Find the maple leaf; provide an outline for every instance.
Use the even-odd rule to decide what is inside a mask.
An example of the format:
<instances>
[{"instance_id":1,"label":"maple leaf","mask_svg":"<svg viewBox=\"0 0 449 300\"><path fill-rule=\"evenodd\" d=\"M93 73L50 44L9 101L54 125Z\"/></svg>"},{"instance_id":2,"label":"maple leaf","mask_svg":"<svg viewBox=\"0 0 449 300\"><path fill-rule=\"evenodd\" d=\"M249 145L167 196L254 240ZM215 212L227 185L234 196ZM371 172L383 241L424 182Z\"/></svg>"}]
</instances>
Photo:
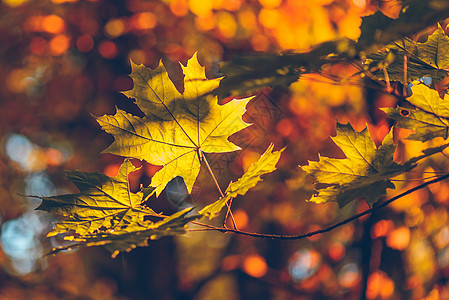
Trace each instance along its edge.
<instances>
[{"instance_id":1,"label":"maple leaf","mask_svg":"<svg viewBox=\"0 0 449 300\"><path fill-rule=\"evenodd\" d=\"M366 128L359 132L353 129L350 124L341 124L337 123L337 135L331 139L338 145L347 157L343 159L320 157L319 162L309 161L309 165L300 167L308 174L311 175L316 179L315 194L310 201L319 203L333 201L337 202L341 208L356 198L364 197L368 204L372 206L380 197L386 193L386 189L396 187L389 179L416 166L412 163L400 165L393 161L393 157L396 146L393 143L393 139L392 130L384 139L381 146L377 149Z\"/></svg>"},{"instance_id":2,"label":"maple leaf","mask_svg":"<svg viewBox=\"0 0 449 300\"><path fill-rule=\"evenodd\" d=\"M47 236L53 236L57 234L68 232L82 236L89 234L93 234L101 231L108 232L123 229L132 225L142 223L145 216L160 216L156 212L140 204L150 195L145 195L140 192L134 194L130 192L127 177L129 173L137 170L128 159L121 165L118 175L112 178L98 172L90 173L75 171L66 171L67 178L76 185L80 192L77 194L71 194L49 197L37 197L43 200L37 209L42 210L65 217L66 219L57 223L53 229Z\"/></svg>"},{"instance_id":3,"label":"maple leaf","mask_svg":"<svg viewBox=\"0 0 449 300\"><path fill-rule=\"evenodd\" d=\"M255 186L261 180L261 176L271 172L275 170L281 154L285 148L278 151L272 151L275 145L271 144L270 145L257 161L251 165L241 178L240 178L235 182L231 182L225 192L223 197L202 209L199 214L207 216L211 219L217 216L225 205L227 201L240 195L244 195L247 191Z\"/></svg>"},{"instance_id":4,"label":"maple leaf","mask_svg":"<svg viewBox=\"0 0 449 300\"><path fill-rule=\"evenodd\" d=\"M148 68L142 65L138 66L132 63L132 70L131 77L134 83L133 89L123 93L129 97L135 99L136 103L145 115L144 117L137 117L118 109L115 115L107 115L96 118L102 129L114 136L115 141L105 151L113 154L145 160L152 164L164 166L152 178L150 185L156 188L156 196L160 194L168 182L178 176L182 177L190 194L200 169L200 162L201 152L208 153L220 153L241 150L238 146L227 140L229 136L250 125L242 120L242 116L245 112L247 103L252 97L239 100L235 100L223 105L219 105L215 96L211 95L211 91L216 89L221 79L206 79L205 70L199 63L196 54L188 62L186 66L181 65L185 76L184 81L184 92L180 93L169 78L166 70L162 63L154 70Z\"/></svg>"},{"instance_id":5,"label":"maple leaf","mask_svg":"<svg viewBox=\"0 0 449 300\"><path fill-rule=\"evenodd\" d=\"M279 86L285 87L296 81L304 74L320 72L325 65L336 64L349 59L366 55L375 52L386 45L400 38L420 31L440 20L446 19L449 15L449 5L447 0L409 0L404 2L398 19L389 18L380 11L366 17L362 17L361 32L357 42L346 38L329 41L316 45L309 52L297 53L288 52L280 53L266 53L258 55L249 55L235 56L229 61L220 64L220 71L226 75L216 92L222 96L235 95L246 95L266 86L274 87ZM380 72L378 76L384 76Z\"/></svg>"},{"instance_id":6,"label":"maple leaf","mask_svg":"<svg viewBox=\"0 0 449 300\"><path fill-rule=\"evenodd\" d=\"M439 25L437 30L431 35L425 43L421 43L413 41L407 38L401 41L395 42L387 46L387 50L368 56L366 63L369 69L376 67L380 69L372 73L380 79L385 80L384 72L382 68L385 66L390 80L404 82L404 69L403 65L404 59L404 55L408 55L407 74L407 83L418 79L424 76L428 76L436 80L444 78L447 74L446 70L449 66L449 59L447 56L449 49L449 39Z\"/></svg>"},{"instance_id":7,"label":"maple leaf","mask_svg":"<svg viewBox=\"0 0 449 300\"><path fill-rule=\"evenodd\" d=\"M103 246L112 253L113 259L121 252L128 252L137 247L148 246L148 240L155 240L165 236L180 235L186 233L186 225L190 222L199 218L198 215L187 216L193 209L193 207L185 209L154 223L149 221L143 222L135 222L124 228L119 228L115 231L104 231L78 236L72 236L66 237L66 239L77 243L62 247L55 248L48 254L54 254L61 251L84 246Z\"/></svg>"},{"instance_id":8,"label":"maple leaf","mask_svg":"<svg viewBox=\"0 0 449 300\"><path fill-rule=\"evenodd\" d=\"M394 19L390 18L379 11L372 15L362 17L361 32L360 36L357 42L360 49L368 51L390 43L400 38L420 31L440 20L446 19L449 15L449 3L445 0L429 0L425 1L419 0L405 0L398 18Z\"/></svg>"},{"instance_id":9,"label":"maple leaf","mask_svg":"<svg viewBox=\"0 0 449 300\"><path fill-rule=\"evenodd\" d=\"M355 42L347 38L342 38L336 40L320 43L307 52L297 53L286 52L284 53L267 53L255 55L245 55L233 57L230 61L224 62L219 65L220 71L226 75L215 92L222 96L235 95L245 95L265 87L288 86L299 79L302 74L319 72L324 66L330 63L335 63L347 60L348 57L352 57L357 53L354 47Z\"/></svg>"},{"instance_id":10,"label":"maple leaf","mask_svg":"<svg viewBox=\"0 0 449 300\"><path fill-rule=\"evenodd\" d=\"M437 91L430 88L423 84L417 84L412 86L412 95L407 100L416 107L414 108L406 108L402 107L392 108L381 108L391 118L397 121L397 127L399 127L414 130L415 132L407 137L406 139L422 141L424 142L437 137L448 138L449 126L449 97L446 93L443 100Z\"/></svg>"}]
</instances>

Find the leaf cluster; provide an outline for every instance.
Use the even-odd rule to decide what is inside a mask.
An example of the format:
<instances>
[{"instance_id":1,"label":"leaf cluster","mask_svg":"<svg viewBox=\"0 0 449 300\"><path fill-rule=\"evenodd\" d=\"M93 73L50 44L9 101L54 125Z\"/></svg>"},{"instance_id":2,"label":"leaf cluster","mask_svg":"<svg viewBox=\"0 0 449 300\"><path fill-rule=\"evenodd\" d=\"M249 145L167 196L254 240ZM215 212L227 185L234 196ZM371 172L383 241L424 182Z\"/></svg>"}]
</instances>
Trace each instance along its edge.
<instances>
[{"instance_id":1,"label":"leaf cluster","mask_svg":"<svg viewBox=\"0 0 449 300\"><path fill-rule=\"evenodd\" d=\"M208 153L226 153L241 149L227 138L250 125L241 119L251 98L235 99L223 105L218 104L217 95L243 95L266 86L288 86L303 74L320 72L326 65L355 60L369 54L366 66L382 81L388 73L392 80L401 80L401 60L409 58L407 83L426 75L436 79L445 78L448 65L449 39L440 26L423 44L402 37L416 32L435 21L449 16L449 3L441 0L419 1L406 1L398 19L391 19L379 12L362 19L360 38L356 41L341 39L320 44L308 52L300 53L267 54L238 57L220 66L226 78L208 79L195 54L182 69L184 77L182 93L174 86L162 62L154 69L132 63L133 88L123 93L134 101L144 114L140 117L118 109L115 114L95 117L102 129L114 137L114 141L104 152L126 157L115 178L97 172L91 173L72 171L66 172L67 178L79 188L79 193L42 198L42 204L37 208L63 217L48 235L64 234L66 240L73 241L72 245L54 249L52 253L73 247L103 245L116 256L121 252L148 245L148 241L165 236L185 234L189 223L211 227L199 221L218 217L226 206L230 214L233 199L246 193L262 180L262 176L274 171L284 149L275 152L273 143L238 180L230 183L223 193L207 160ZM356 131L351 124L337 124L337 134L332 139L345 155L343 159L323 157L300 168L315 179L315 192L310 201L318 203L335 202L341 207L361 197L372 207L390 189L395 188L392 178L411 170L423 159L445 150L449 144L424 150L423 154L401 164L394 161L395 147L392 128L377 148L367 129ZM442 99L437 91L414 81L411 97L407 98L408 107L383 108L387 116L396 121L395 126L415 131L407 138L424 142L437 137L448 138L449 126L449 109L447 95ZM204 208L189 207L171 215L155 212L145 204L152 194L158 196L175 177L182 177L190 194L201 168L205 168L216 183L221 197ZM133 194L129 188L128 175L136 170L129 158L137 159L162 167L152 176L150 185ZM252 235L235 229L213 227L214 229ZM388 44L385 51L377 51Z\"/></svg>"},{"instance_id":2,"label":"leaf cluster","mask_svg":"<svg viewBox=\"0 0 449 300\"><path fill-rule=\"evenodd\" d=\"M70 171L65 174L79 189L80 193L49 197L40 197L43 203L37 208L66 218L57 223L48 236L64 233L66 240L75 241L73 245L54 249L52 253L72 247L104 245L115 255L123 251L129 251L138 246L146 246L149 239L157 239L164 236L184 234L188 223L204 217L210 218L217 217L229 200L239 195L243 195L261 180L261 176L274 171L282 151L273 151L274 144L249 169L240 179L230 185L218 200L196 213L193 207L182 210L170 216L155 212L143 204L153 193L159 196L169 182L176 177L182 177L190 194L202 164L206 164L210 171L206 157L207 153L224 153L241 149L227 139L230 135L251 125L243 121L242 117L251 98L235 100L219 106L217 97L210 94L218 85L221 79L206 79L204 69L194 55L182 69L184 74L184 93L179 92L168 76L166 69L162 63L154 70L141 65L132 64L131 77L134 83L134 88L123 93L134 100L145 115L140 118L117 108L115 115L105 115L96 119L102 129L114 136L114 141L104 152L127 157L121 167L117 176L112 178L98 172L90 173ZM136 170L128 158L136 158L163 167L152 177L150 186L136 193L129 191L128 174ZM153 223L150 219L160 219Z\"/></svg>"},{"instance_id":3,"label":"leaf cluster","mask_svg":"<svg viewBox=\"0 0 449 300\"><path fill-rule=\"evenodd\" d=\"M305 74L314 73L320 73L326 65L342 62L356 61L368 55L373 54L383 47L398 40L422 30L438 21L449 17L449 2L442 0L432 0L426 1L410 0L404 2L399 17L395 20L378 11L374 14L362 18L362 22L360 27L361 33L357 41L343 38L325 42L316 46L309 51L298 53L265 54L237 56L228 61L221 64L219 69L226 75L216 92L221 95L247 95L265 86L287 86ZM428 47L431 53L432 47ZM434 54L430 53L429 58ZM439 65L438 69L443 68Z\"/></svg>"},{"instance_id":4,"label":"leaf cluster","mask_svg":"<svg viewBox=\"0 0 449 300\"><path fill-rule=\"evenodd\" d=\"M416 42L408 38L392 43L387 46L385 51L380 51L369 56L365 64L367 70L371 70L376 77L382 80L387 80L384 74L388 74L389 80L402 82L403 84L407 84L425 76L430 77L434 80L440 80L447 76L447 69L449 66L449 59L446 54L449 50L449 38L439 24L437 30L431 35L425 43ZM407 56L407 74L406 79L404 79L404 56Z\"/></svg>"}]
</instances>

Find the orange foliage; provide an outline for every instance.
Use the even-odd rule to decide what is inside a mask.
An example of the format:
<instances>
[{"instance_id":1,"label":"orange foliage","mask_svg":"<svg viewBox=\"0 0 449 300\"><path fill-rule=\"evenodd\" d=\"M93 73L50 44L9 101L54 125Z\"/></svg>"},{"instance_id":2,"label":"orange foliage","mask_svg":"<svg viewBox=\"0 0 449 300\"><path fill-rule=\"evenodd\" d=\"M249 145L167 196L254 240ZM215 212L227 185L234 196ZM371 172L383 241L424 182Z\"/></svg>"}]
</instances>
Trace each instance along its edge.
<instances>
[{"instance_id":1,"label":"orange foliage","mask_svg":"<svg viewBox=\"0 0 449 300\"><path fill-rule=\"evenodd\" d=\"M305 51L320 42L338 37L358 38L360 18L376 8L366 0L257 0L179 0L159 1L127 0L122 7L106 1L51 0L44 10L21 11L22 41L29 41L24 48L30 52L22 61L53 69L59 67L45 60L65 61L67 69L81 72L69 58L60 59L44 55L61 56L76 47L75 52L82 63L98 54L102 57L126 64L128 57L136 63L153 64L161 57L183 61L185 57L197 50L210 65L241 51L281 51L287 49ZM325 76L304 76L301 81L293 84L290 89L291 94L286 101L275 99L284 109L280 118L266 133L278 141L290 140L296 152L287 153L287 164L297 165L299 160L312 159L309 151L329 145L324 143L335 126L335 115L342 122L351 120L360 131L367 121L362 82L344 80L358 71L350 65L323 69ZM392 213L404 215L404 226L395 229L392 220L382 220L373 225L371 234L374 239L385 237L387 246L408 253L412 247L410 227L415 227L424 235L419 239L431 241L438 251L448 246L447 229L447 213L424 213L424 205L429 197L428 191L424 189L401 198L391 205ZM271 193L261 204L270 218L276 218L284 231L300 232L319 229L335 219L334 206L308 208L297 202L283 202L291 189L287 192L278 193L272 204ZM351 242L360 238L360 227L354 223L343 227L326 236L316 235L305 242L317 245L317 251L313 252L312 263L320 264L320 255L325 252L332 262L341 262L350 252ZM32 67L15 65L5 70L4 93L32 93L35 87L49 85L52 92L58 96L67 85L59 83L60 76L43 74L41 80ZM221 261L223 271L230 271L240 267L251 277L264 277L269 269L264 257L256 254L245 256L227 254ZM333 265L323 265L318 274L306 281L301 288L315 288L334 284L334 288L354 289L360 278L353 272L337 279ZM366 295L368 299L388 299L394 295L395 284L389 276L381 271L370 274ZM41 170L47 166L60 166L63 159L60 149L44 148L30 155L29 170ZM260 156L260 150L255 146L241 152L241 156L229 168L240 169L240 163L245 171ZM430 205L448 206L449 185L443 182L429 187L435 201ZM120 75L110 74L112 79L102 78L97 81L100 89L106 86L119 90L129 83L123 78L127 71L119 68ZM382 119L369 128L372 137L378 144L389 130L389 123ZM233 214L240 229L247 227L252 210L236 209ZM408 151L403 153L402 161L420 154L424 146L419 143L406 141ZM73 101L69 92L67 104L58 100L62 112L57 115L63 120L72 112L71 105L82 105L81 101ZM65 71L71 75L69 85L77 86L77 95L89 90L76 72ZM436 256L416 246L412 254L415 261L418 254L425 254L417 265L423 268L425 262ZM108 176L116 176L119 165L111 161L98 167ZM382 1L381 8L393 16L397 15L398 1ZM383 95L376 100L377 106L395 106L397 98ZM8 117L31 123L38 129L40 123L28 113L21 117L3 113ZM100 94L95 109L103 113L111 104ZM145 164L143 169L147 179L162 167ZM25 8L27 0L6 0L6 6ZM15 100L4 107L12 112L24 103ZM395 137L403 138L411 132L396 128ZM312 223L307 223L317 211L332 218L315 218ZM112 298L99 283L97 295ZM426 299L438 299L438 289L434 287ZM96 83L91 74L84 73L93 90ZM419 289L425 284L420 281L407 288ZM55 103L54 95L44 94L49 103ZM68 289L77 289L70 280L65 283ZM362 201L357 211L368 209L367 205ZM438 270L430 269L425 273L428 278ZM311 183L301 183L302 194ZM98 74L109 74L100 66ZM284 270L284 281L292 280ZM294 190L292 198L297 199L299 194ZM402 190L389 191L394 196ZM88 11L82 5L93 5ZM137 183L141 173L134 175ZM424 273L416 267L415 273ZM121 41L133 41L128 45ZM345 116L337 116L341 110ZM84 164L89 163L77 157Z\"/></svg>"}]
</instances>

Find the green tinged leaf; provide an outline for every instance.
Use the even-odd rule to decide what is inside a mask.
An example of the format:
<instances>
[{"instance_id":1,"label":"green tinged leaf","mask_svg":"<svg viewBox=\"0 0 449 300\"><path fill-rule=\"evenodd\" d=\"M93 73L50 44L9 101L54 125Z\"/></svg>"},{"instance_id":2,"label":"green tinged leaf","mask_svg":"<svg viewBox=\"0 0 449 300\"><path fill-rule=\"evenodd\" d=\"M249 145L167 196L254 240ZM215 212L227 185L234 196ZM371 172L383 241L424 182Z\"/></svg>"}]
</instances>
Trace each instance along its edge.
<instances>
[{"instance_id":1,"label":"green tinged leaf","mask_svg":"<svg viewBox=\"0 0 449 300\"><path fill-rule=\"evenodd\" d=\"M400 13L398 19L392 19L386 16L379 11L372 15L368 16L362 18L361 30L361 34L357 42L359 50L368 53L375 51L381 47L403 37L417 32L431 25L440 20L446 19L449 15L449 2L446 0L409 0L404 2Z\"/></svg>"},{"instance_id":2,"label":"green tinged leaf","mask_svg":"<svg viewBox=\"0 0 449 300\"><path fill-rule=\"evenodd\" d=\"M380 51L375 54L368 56L366 63L369 69L378 68L373 74L380 79L385 80L383 69L385 66L390 80L404 82L404 70L403 65L404 59L404 55L408 55L407 74L407 83L418 79L424 76L428 76L436 80L444 78L447 74L446 70L449 66L449 58L447 54L449 51L449 37L447 37L442 28L439 25L438 28L428 39L425 43L415 42L407 38L401 41L398 41L388 45L386 51Z\"/></svg>"},{"instance_id":3,"label":"green tinged leaf","mask_svg":"<svg viewBox=\"0 0 449 300\"><path fill-rule=\"evenodd\" d=\"M384 36L384 32L388 32L387 29L393 27L398 21L385 15L380 11L375 12L377 13L363 17L362 18L362 22L360 27L361 33L358 40L359 44L365 45L366 49L377 45L375 44L381 45L390 42L385 40ZM393 38L394 41L397 38ZM391 38L389 36L389 41Z\"/></svg>"},{"instance_id":4,"label":"green tinged leaf","mask_svg":"<svg viewBox=\"0 0 449 300\"><path fill-rule=\"evenodd\" d=\"M296 81L303 74L319 72L324 64L335 63L350 59L356 55L355 42L349 39L344 38L327 42L317 45L311 51L300 53L270 53L236 56L230 61L219 64L220 69L226 76L220 83L219 88L214 92L221 96L236 95L247 95L267 86L274 87L281 86L285 87Z\"/></svg>"},{"instance_id":5,"label":"green tinged leaf","mask_svg":"<svg viewBox=\"0 0 449 300\"><path fill-rule=\"evenodd\" d=\"M392 108L383 108L382 110L391 118L397 121L397 127L399 127L414 130L415 132L407 137L407 139L421 141L427 141L437 137L448 138L449 124L449 97L446 93L443 100L439 95L438 92L430 88L423 84L418 84L413 86L412 87L412 96L406 99L416 107L414 108L406 108L402 107Z\"/></svg>"},{"instance_id":6,"label":"green tinged leaf","mask_svg":"<svg viewBox=\"0 0 449 300\"><path fill-rule=\"evenodd\" d=\"M362 18L361 35L356 42L349 39L339 39L316 45L310 51L299 53L285 52L280 54L276 53L268 53L257 55L245 55L233 57L230 61L220 64L220 70L225 76L215 93L222 96L235 95L247 95L266 86L277 87L277 86L286 87L297 80L304 74L320 72L325 65L336 64L373 53L386 45L406 36L418 32L438 21L449 17L449 1L445 0L405 0L398 19L391 19L379 11L372 15ZM418 71L434 72L430 76L442 76L442 72L439 64L436 72L433 68L420 70L419 63L417 67L411 64ZM430 57L435 50L429 46ZM373 57L381 61L383 57Z\"/></svg>"},{"instance_id":7,"label":"green tinged leaf","mask_svg":"<svg viewBox=\"0 0 449 300\"><path fill-rule=\"evenodd\" d=\"M186 233L186 224L199 218L199 215L187 216L194 208L187 208L163 219L155 223L147 221L134 223L125 228L120 228L115 231L99 232L94 234L90 234L82 236L73 236L68 239L77 243L63 247L55 248L48 254L54 254L60 251L85 246L99 246L103 245L112 253L112 257L116 257L121 252L128 252L139 246L148 246L148 240L155 240L165 236L180 235Z\"/></svg>"},{"instance_id":8,"label":"green tinged leaf","mask_svg":"<svg viewBox=\"0 0 449 300\"><path fill-rule=\"evenodd\" d=\"M115 115L107 115L97 118L98 122L105 131L113 135L115 140L105 152L147 161L152 164L164 166L153 177L150 185L156 188L156 195L160 194L168 182L178 176L182 177L190 194L200 169L199 150L208 153L218 153L235 151L241 148L227 140L229 136L250 125L241 119L246 110L246 105L251 98L232 101L224 105L219 105L216 98L209 93L218 87L220 79L206 79L204 68L198 62L195 54L182 69L185 76L184 81L184 92L180 93L169 78L166 70L162 63L155 70L133 64L131 76L134 83L133 89L123 93L129 97L135 99L136 103L145 115L142 119L118 109Z\"/></svg>"},{"instance_id":9,"label":"green tinged leaf","mask_svg":"<svg viewBox=\"0 0 449 300\"><path fill-rule=\"evenodd\" d=\"M187 223L200 217L197 215L185 217L194 208L189 208L169 216L162 216L142 204L151 194L149 189L134 194L129 189L127 175L136 169L129 160L125 160L119 170L119 174L112 178L98 172L88 173L73 171L67 172L67 176L80 190L80 194L71 194L52 197L41 197L42 203L37 209L44 210L54 214L63 216L65 219L56 223L54 228L47 236L52 236L62 233L68 233L64 240L77 242L69 246L52 249L52 253L75 247L104 245L116 256L119 252L131 250L138 246L147 246L147 239L157 239L163 236L184 234ZM147 220L148 217L162 218L159 222L154 222Z\"/></svg>"},{"instance_id":10,"label":"green tinged leaf","mask_svg":"<svg viewBox=\"0 0 449 300\"><path fill-rule=\"evenodd\" d=\"M235 182L231 182L225 192L224 197L209 205L202 209L199 214L209 217L211 219L218 215L229 200L238 196L246 194L248 190L254 187L261 180L261 176L271 172L275 170L281 154L285 148L279 151L272 151L274 147L272 143L256 162L250 166L245 174Z\"/></svg>"},{"instance_id":11,"label":"green tinged leaf","mask_svg":"<svg viewBox=\"0 0 449 300\"><path fill-rule=\"evenodd\" d=\"M75 171L69 171L65 173L68 179L76 185L80 192L79 194L70 194L51 197L41 197L42 203L37 209L42 210L65 217L65 220L58 222L48 236L53 236L60 233L70 232L82 236L97 233L103 231L109 231L120 230L136 223L142 223L145 216L158 215L152 210L140 204L145 200L142 192L134 193L130 193L127 178L128 174L136 169L129 160L125 160L119 170L119 174L112 178L98 172L90 173Z\"/></svg>"},{"instance_id":12,"label":"green tinged leaf","mask_svg":"<svg viewBox=\"0 0 449 300\"><path fill-rule=\"evenodd\" d=\"M337 135L332 139L347 157L344 159L340 159L321 157L318 162L310 161L308 166L301 167L306 173L313 176L316 180L315 190L315 194L310 201L320 203L333 201L338 203L340 208L344 206L355 199L363 197L371 207L385 192L387 188L394 188L394 184L389 179L414 167L414 165L410 164L402 166L393 161L394 152L396 147L393 143L392 130L385 138L381 146L377 150L373 141L370 136L367 128L359 132L353 129L349 123L345 125L337 123Z\"/></svg>"},{"instance_id":13,"label":"green tinged leaf","mask_svg":"<svg viewBox=\"0 0 449 300\"><path fill-rule=\"evenodd\" d=\"M436 30L428 39L425 43L418 43L418 52L420 59L432 66L438 69L447 69L449 66L449 59L447 55L449 51L449 38L439 24Z\"/></svg>"}]
</instances>

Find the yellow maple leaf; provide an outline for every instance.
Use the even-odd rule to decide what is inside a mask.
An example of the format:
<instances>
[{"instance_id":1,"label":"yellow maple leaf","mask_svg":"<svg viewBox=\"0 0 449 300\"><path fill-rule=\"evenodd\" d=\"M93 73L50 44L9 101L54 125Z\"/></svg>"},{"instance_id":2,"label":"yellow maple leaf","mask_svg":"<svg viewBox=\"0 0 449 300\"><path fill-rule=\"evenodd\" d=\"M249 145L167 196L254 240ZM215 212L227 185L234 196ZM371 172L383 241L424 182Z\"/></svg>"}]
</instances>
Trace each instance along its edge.
<instances>
[{"instance_id":1,"label":"yellow maple leaf","mask_svg":"<svg viewBox=\"0 0 449 300\"><path fill-rule=\"evenodd\" d=\"M183 177L189 194L200 170L202 153L219 153L240 150L238 146L228 141L228 137L240 130L250 125L242 120L242 116L245 112L247 103L252 97L238 100L234 100L224 105L219 105L216 97L210 93L218 87L221 79L207 79L205 75L205 68L200 65L195 54L188 62L186 66L181 65L184 75L184 93L179 92L168 76L166 69L162 63L154 70L141 65L132 64L132 70L131 77L134 83L134 89L124 92L125 96L136 99L136 103L145 115L141 118L118 109L115 115L107 115L96 118L102 129L114 136L115 140L105 152L145 160L151 164L164 166L153 176L150 186L155 187L157 196L172 179L178 176Z\"/></svg>"}]
</instances>

